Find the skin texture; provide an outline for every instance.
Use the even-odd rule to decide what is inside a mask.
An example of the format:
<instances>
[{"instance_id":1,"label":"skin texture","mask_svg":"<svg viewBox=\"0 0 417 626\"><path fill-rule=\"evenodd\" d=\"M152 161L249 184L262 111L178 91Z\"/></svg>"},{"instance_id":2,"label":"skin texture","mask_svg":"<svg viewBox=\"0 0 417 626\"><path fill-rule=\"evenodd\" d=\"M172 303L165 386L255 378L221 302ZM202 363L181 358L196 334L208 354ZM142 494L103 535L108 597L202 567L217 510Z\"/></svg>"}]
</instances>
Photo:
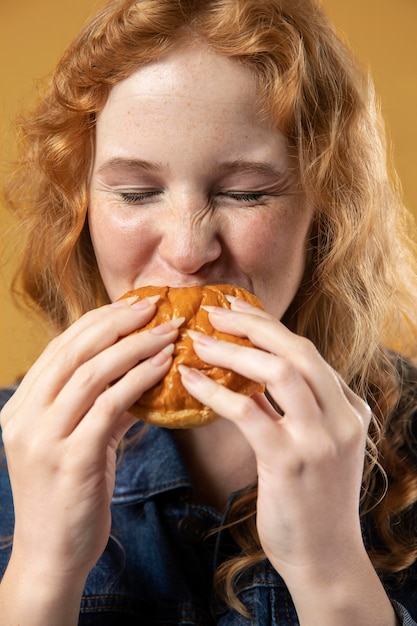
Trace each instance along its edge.
<instances>
[{"instance_id":1,"label":"skin texture","mask_svg":"<svg viewBox=\"0 0 417 626\"><path fill-rule=\"evenodd\" d=\"M98 120L96 154L91 183L89 225L99 267L111 300L134 288L149 284L179 286L225 282L241 286L256 294L266 307L264 312L234 299L229 310L209 309L210 322L219 331L251 339L254 349L196 334L192 337L197 355L208 363L231 368L264 384L284 415L277 415L261 393L249 398L225 389L194 369L182 368L182 380L189 392L223 417L207 427L186 432L177 440L190 470L197 499L222 509L228 493L259 478L257 528L265 553L285 581L293 597L302 626L370 626L395 626L395 614L364 549L360 530L358 506L366 434L370 417L369 408L355 396L306 339L294 335L280 321L297 291L304 270L313 211L299 192L284 136L256 117L256 83L249 71L200 47L185 49L140 70L114 88ZM6 624L75 626L84 580L106 546L110 528L110 501L114 485L116 447L134 420L126 411L132 402L164 376L171 364L172 344L179 333L175 321L161 329L125 336L145 326L155 313L155 302L145 300L137 305L126 300L89 312L49 345L2 413L1 420L15 501L16 523L12 557L0 589L0 622Z\"/></svg>"},{"instance_id":2,"label":"skin texture","mask_svg":"<svg viewBox=\"0 0 417 626\"><path fill-rule=\"evenodd\" d=\"M285 136L256 119L256 83L247 70L202 48L182 50L157 63L144 67L113 89L97 123L96 158L92 176L89 221L91 235L101 274L110 297L114 299L131 289L148 285L185 286L191 284L230 283L246 288L260 299L267 310L280 319L296 293L304 268L306 244L313 212L297 191L297 181L288 152ZM135 194L145 193L145 198L135 200Z\"/></svg>"}]
</instances>

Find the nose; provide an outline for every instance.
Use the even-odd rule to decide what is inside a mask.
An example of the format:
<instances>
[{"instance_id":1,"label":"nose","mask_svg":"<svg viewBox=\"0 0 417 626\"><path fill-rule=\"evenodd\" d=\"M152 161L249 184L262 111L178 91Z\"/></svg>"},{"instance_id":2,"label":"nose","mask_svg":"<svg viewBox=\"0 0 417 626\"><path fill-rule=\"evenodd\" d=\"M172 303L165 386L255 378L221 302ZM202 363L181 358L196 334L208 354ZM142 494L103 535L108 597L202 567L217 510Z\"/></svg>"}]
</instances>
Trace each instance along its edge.
<instances>
[{"instance_id":1,"label":"nose","mask_svg":"<svg viewBox=\"0 0 417 626\"><path fill-rule=\"evenodd\" d=\"M178 212L175 216L171 214L165 228L159 244L159 256L171 269L178 273L190 275L206 271L220 258L222 251L218 229L214 218L208 214L204 216L194 215L184 212Z\"/></svg>"}]
</instances>

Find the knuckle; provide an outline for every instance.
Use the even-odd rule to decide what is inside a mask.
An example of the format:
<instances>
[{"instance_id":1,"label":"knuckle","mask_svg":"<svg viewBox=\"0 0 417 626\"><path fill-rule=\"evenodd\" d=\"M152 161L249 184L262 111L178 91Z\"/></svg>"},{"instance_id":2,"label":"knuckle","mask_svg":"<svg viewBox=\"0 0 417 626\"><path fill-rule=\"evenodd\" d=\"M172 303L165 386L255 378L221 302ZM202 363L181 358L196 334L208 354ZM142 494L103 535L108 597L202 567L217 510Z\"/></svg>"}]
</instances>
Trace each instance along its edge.
<instances>
[{"instance_id":1,"label":"knuckle","mask_svg":"<svg viewBox=\"0 0 417 626\"><path fill-rule=\"evenodd\" d=\"M118 403L113 395L107 390L99 395L95 400L93 406L94 411L98 413L103 415L110 416L115 414L119 411L119 407Z\"/></svg>"},{"instance_id":2,"label":"knuckle","mask_svg":"<svg viewBox=\"0 0 417 626\"><path fill-rule=\"evenodd\" d=\"M14 440L16 439L14 431L15 429L11 428L10 422L8 423L1 424L2 430L2 438L5 449L12 447L13 445Z\"/></svg>"},{"instance_id":3,"label":"knuckle","mask_svg":"<svg viewBox=\"0 0 417 626\"><path fill-rule=\"evenodd\" d=\"M3 445L5 453L13 451L13 454L18 453L20 457L23 455L27 446L27 441L25 436L18 424L17 421L12 419L5 424L2 428L2 435Z\"/></svg>"},{"instance_id":4,"label":"knuckle","mask_svg":"<svg viewBox=\"0 0 417 626\"><path fill-rule=\"evenodd\" d=\"M113 315L106 315L102 320L103 330L113 341L117 339L120 335L120 330L117 318Z\"/></svg>"},{"instance_id":5,"label":"knuckle","mask_svg":"<svg viewBox=\"0 0 417 626\"><path fill-rule=\"evenodd\" d=\"M352 453L356 450L364 447L366 439L366 432L356 412L349 411L349 412L342 415L343 419L334 432L334 444L338 452L341 456Z\"/></svg>"},{"instance_id":6,"label":"knuckle","mask_svg":"<svg viewBox=\"0 0 417 626\"><path fill-rule=\"evenodd\" d=\"M3 431L6 427L9 420L9 415L11 412L10 407L6 404L0 413L0 426Z\"/></svg>"},{"instance_id":7,"label":"knuckle","mask_svg":"<svg viewBox=\"0 0 417 626\"><path fill-rule=\"evenodd\" d=\"M276 357L273 362L272 367L270 371L271 378L271 382L275 382L278 380L282 384L288 385L298 380L300 376L297 370L293 364L287 359Z\"/></svg>"},{"instance_id":8,"label":"knuckle","mask_svg":"<svg viewBox=\"0 0 417 626\"><path fill-rule=\"evenodd\" d=\"M237 408L238 417L244 420L251 419L254 415L257 409L256 405L250 397L246 396L241 396L239 404Z\"/></svg>"},{"instance_id":9,"label":"knuckle","mask_svg":"<svg viewBox=\"0 0 417 626\"><path fill-rule=\"evenodd\" d=\"M360 445L364 442L366 437L366 433L359 420L355 415L355 419L349 420L349 424L343 431L344 435L342 438L342 443L345 449L350 449L355 448Z\"/></svg>"},{"instance_id":10,"label":"knuckle","mask_svg":"<svg viewBox=\"0 0 417 626\"><path fill-rule=\"evenodd\" d=\"M358 412L358 416L362 423L365 428L368 428L372 420L373 416L373 412L371 408L365 401L361 400L360 401L360 405L357 412Z\"/></svg>"},{"instance_id":11,"label":"knuckle","mask_svg":"<svg viewBox=\"0 0 417 626\"><path fill-rule=\"evenodd\" d=\"M54 369L61 372L71 372L76 366L79 359L75 342L67 340L64 335L59 335L51 340L44 352L44 354L47 358L46 365L48 366L53 365Z\"/></svg>"},{"instance_id":12,"label":"knuckle","mask_svg":"<svg viewBox=\"0 0 417 626\"><path fill-rule=\"evenodd\" d=\"M2 436L3 442L5 447L10 447L15 441L19 439L19 430L17 427L18 423L16 419L15 412L12 405L11 400L9 401L0 412L0 425L2 432Z\"/></svg>"},{"instance_id":13,"label":"knuckle","mask_svg":"<svg viewBox=\"0 0 417 626\"><path fill-rule=\"evenodd\" d=\"M46 346L43 354L47 356L54 356L59 350L61 346L62 342L62 335L58 335L54 337L53 337Z\"/></svg>"},{"instance_id":14,"label":"knuckle","mask_svg":"<svg viewBox=\"0 0 417 626\"><path fill-rule=\"evenodd\" d=\"M319 352L313 342L307 338L302 336L297 336L295 340L296 343L295 346L296 351L307 360L310 360L319 356Z\"/></svg>"},{"instance_id":15,"label":"knuckle","mask_svg":"<svg viewBox=\"0 0 417 626\"><path fill-rule=\"evenodd\" d=\"M339 462L340 458L341 448L340 443L328 435L323 435L315 441L313 445L309 445L308 456L310 464L317 466L333 466L334 464Z\"/></svg>"},{"instance_id":16,"label":"knuckle","mask_svg":"<svg viewBox=\"0 0 417 626\"><path fill-rule=\"evenodd\" d=\"M94 387L99 377L99 375L96 364L92 361L87 361L78 367L75 371L72 376L72 381L78 388L82 388L87 389Z\"/></svg>"},{"instance_id":17,"label":"knuckle","mask_svg":"<svg viewBox=\"0 0 417 626\"><path fill-rule=\"evenodd\" d=\"M247 312L249 313L245 313L244 317L241 322L245 332L246 336L250 338L256 344L256 337L258 333L259 329L259 315L252 313ZM271 323L275 324L276 320Z\"/></svg>"}]
</instances>

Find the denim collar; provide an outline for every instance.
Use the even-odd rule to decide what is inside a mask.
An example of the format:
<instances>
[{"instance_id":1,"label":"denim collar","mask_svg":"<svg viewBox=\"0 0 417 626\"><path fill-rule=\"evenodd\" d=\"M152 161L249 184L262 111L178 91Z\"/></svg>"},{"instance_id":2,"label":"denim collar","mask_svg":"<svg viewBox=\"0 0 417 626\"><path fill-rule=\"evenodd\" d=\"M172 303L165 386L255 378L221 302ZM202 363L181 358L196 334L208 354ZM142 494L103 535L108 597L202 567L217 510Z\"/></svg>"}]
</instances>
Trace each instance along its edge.
<instances>
[{"instance_id":1,"label":"denim collar","mask_svg":"<svg viewBox=\"0 0 417 626\"><path fill-rule=\"evenodd\" d=\"M192 488L191 480L174 440L171 430L153 426L143 428L143 423L138 423L128 432L128 440L133 438L145 429L138 440L127 444L120 456L116 477L116 483L113 498L113 504L126 504L132 502L142 502L152 498L156 495L176 489L182 489L190 493Z\"/></svg>"}]
</instances>

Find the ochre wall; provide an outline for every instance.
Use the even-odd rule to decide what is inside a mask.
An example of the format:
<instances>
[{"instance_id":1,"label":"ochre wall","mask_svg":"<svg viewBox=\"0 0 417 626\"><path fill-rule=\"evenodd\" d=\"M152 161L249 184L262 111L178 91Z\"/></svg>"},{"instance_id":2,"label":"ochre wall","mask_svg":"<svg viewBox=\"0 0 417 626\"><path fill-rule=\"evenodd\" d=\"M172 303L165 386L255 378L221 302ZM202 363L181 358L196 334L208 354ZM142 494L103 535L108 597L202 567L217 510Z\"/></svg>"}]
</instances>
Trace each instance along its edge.
<instances>
[{"instance_id":1,"label":"ochre wall","mask_svg":"<svg viewBox=\"0 0 417 626\"><path fill-rule=\"evenodd\" d=\"M417 21L417 0L398 0L393 4L391 0L323 0L326 9L366 66L370 67L380 95L397 167L403 186L406 203L417 216L417 178L416 174L417 152L417 39L414 32ZM0 97L2 124L2 174L5 162L11 160L13 153L13 136L9 130L10 122L18 109L29 102L36 80L48 73L80 26L99 4L98 0L2 0L0 9L1 69ZM2 242L0 329L0 385L8 384L25 371L47 340L47 334L38 323L15 307L8 293L15 249ZM9 217L1 211L1 233L5 234L12 224Z\"/></svg>"}]
</instances>

